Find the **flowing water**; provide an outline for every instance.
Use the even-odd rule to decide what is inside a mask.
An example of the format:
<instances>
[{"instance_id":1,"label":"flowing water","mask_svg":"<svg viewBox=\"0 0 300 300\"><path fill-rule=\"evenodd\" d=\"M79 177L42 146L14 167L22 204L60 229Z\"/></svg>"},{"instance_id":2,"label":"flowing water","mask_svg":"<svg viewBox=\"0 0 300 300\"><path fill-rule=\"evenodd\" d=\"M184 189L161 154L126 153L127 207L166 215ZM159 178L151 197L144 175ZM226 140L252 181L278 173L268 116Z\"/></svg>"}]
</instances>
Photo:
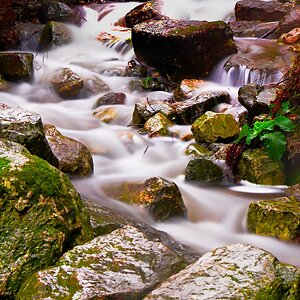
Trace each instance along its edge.
<instances>
[{"instance_id":1,"label":"flowing water","mask_svg":"<svg viewBox=\"0 0 300 300\"><path fill-rule=\"evenodd\" d=\"M73 43L44 53L37 54L35 58L35 78L33 82L18 84L8 92L0 92L1 102L14 106L20 106L39 113L42 117L43 122L55 124L61 132L82 142L92 151L95 169L93 176L87 179L73 180L74 185L84 198L115 208L149 223L156 228L167 232L177 240L191 246L202 253L218 246L239 242L251 243L271 252L281 260L300 266L299 245L247 233L245 220L248 204L252 201L274 198L282 194L284 190L245 184L225 188L195 185L185 182L183 173L189 159L184 153L188 143L174 138L163 137L150 139L137 133L136 129L129 127L134 104L140 102L169 99L172 94L165 92L157 92L141 93L129 91L128 84L131 78L121 76L128 62L134 55L133 50L120 44L104 45L95 39L100 32L105 31L124 36L130 36L130 32L118 30L113 24L139 3L132 2L94 6L84 8L86 15L82 26L68 25L73 34ZM107 197L101 188L111 183L137 180L142 181L152 176L161 176L175 181L181 192L188 210L188 219L178 218L169 222L155 223L145 212ZM49 83L51 75L59 67L69 67L84 78L102 79L114 92L122 92L126 94L126 105L114 105L117 116L111 124L102 123L93 116L93 106L102 93L96 95L82 94L78 99L63 101L53 92ZM161 1L163 13L175 18L207 20L227 19L232 13L236 0L185 0L182 5L174 4L175 0ZM225 89L231 93L233 109L238 109L236 95L239 82L230 80L230 74L225 73L221 68L217 68L209 87ZM244 40L256 50L260 47L259 42ZM249 70L240 70L240 76L249 77ZM239 44L244 46L243 39L239 39ZM187 130L187 128L178 126L179 130ZM241 79L240 85L249 80Z\"/></svg>"}]
</instances>

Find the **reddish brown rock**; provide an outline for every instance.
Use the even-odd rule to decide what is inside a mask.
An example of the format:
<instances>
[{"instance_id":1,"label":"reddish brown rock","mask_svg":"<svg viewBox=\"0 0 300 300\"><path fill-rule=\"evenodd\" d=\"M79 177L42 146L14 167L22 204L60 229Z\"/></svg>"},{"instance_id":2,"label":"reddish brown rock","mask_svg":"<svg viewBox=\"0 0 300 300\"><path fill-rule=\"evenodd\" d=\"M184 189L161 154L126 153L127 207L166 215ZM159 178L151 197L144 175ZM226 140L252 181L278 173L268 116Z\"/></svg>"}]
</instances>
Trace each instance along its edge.
<instances>
[{"instance_id":1,"label":"reddish brown rock","mask_svg":"<svg viewBox=\"0 0 300 300\"><path fill-rule=\"evenodd\" d=\"M299 5L294 8L280 21L277 29L275 33L278 38L282 33L287 33L293 29L297 27L300 27L300 5Z\"/></svg>"}]
</instances>

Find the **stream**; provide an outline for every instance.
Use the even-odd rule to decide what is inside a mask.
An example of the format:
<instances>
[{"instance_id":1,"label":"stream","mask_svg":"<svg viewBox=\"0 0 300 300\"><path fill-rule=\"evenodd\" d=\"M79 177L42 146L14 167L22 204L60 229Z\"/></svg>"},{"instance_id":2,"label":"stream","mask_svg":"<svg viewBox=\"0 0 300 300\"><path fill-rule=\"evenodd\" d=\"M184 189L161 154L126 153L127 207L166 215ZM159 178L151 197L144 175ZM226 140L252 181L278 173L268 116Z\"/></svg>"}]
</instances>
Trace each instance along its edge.
<instances>
[{"instance_id":1,"label":"stream","mask_svg":"<svg viewBox=\"0 0 300 300\"><path fill-rule=\"evenodd\" d=\"M92 151L94 164L94 175L88 178L71 180L82 197L116 209L146 222L157 229L167 232L178 241L194 248L202 254L216 247L239 242L249 243L269 251L281 260L300 267L300 245L247 233L246 224L246 216L248 205L252 201L276 198L284 193L284 187L264 187L246 183L224 187L199 185L184 182L184 170L191 157L185 156L185 149L190 142L185 142L175 138L167 137L149 138L138 133L136 129L128 126L131 120L134 104L140 102L169 99L173 94L164 91L148 92L130 92L128 84L132 78L121 76L128 62L135 57L132 49L119 43L105 45L96 39L100 32L105 31L120 35L123 39L130 36L130 30L120 31L113 25L131 9L141 3L131 2L125 3L94 5L84 8L86 16L82 26L68 25L74 38L72 43L44 53L37 53L34 61L35 75L33 82L17 84L7 92L0 92L1 101L12 106L19 106L39 113L44 123L52 123L65 135L78 140L86 145ZM188 211L188 218L178 218L156 224L145 211L119 202L106 196L102 188L113 183L128 181L141 181L154 176L160 176L174 181L179 187ZM110 124L101 122L93 116L94 104L103 93L93 95L83 94L77 99L63 100L57 96L50 86L50 78L54 71L62 67L69 67L76 73L85 78L98 78L105 82L112 91L126 93L126 105L113 105L118 115ZM175 18L206 20L227 20L233 13L236 0L188 0L183 1L163 0L162 9L166 15ZM272 78L256 78L246 70L241 68L238 75L238 80L230 78L230 72L226 73L221 69L224 62L220 62L208 83L209 88L227 90L231 93L233 109L239 110L236 97L239 86L254 81L271 82L280 78L280 73ZM239 38L235 40L240 47L245 46L254 51L261 51L265 44L260 40ZM188 130L183 125L178 130Z\"/></svg>"}]
</instances>

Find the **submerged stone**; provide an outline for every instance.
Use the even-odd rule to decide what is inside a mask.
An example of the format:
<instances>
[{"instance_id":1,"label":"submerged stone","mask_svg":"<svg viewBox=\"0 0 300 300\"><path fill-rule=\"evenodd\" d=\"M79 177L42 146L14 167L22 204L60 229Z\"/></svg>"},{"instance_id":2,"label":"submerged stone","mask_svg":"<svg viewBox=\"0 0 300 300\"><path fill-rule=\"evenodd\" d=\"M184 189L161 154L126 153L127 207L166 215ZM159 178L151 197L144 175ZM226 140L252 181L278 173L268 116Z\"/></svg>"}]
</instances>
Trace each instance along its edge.
<instances>
[{"instance_id":1,"label":"submerged stone","mask_svg":"<svg viewBox=\"0 0 300 300\"><path fill-rule=\"evenodd\" d=\"M223 139L233 138L239 134L239 126L237 122L232 115L228 114L216 113L208 111L200 116L193 124L191 129L195 138L196 142L215 142L218 140Z\"/></svg>"},{"instance_id":2,"label":"submerged stone","mask_svg":"<svg viewBox=\"0 0 300 300\"><path fill-rule=\"evenodd\" d=\"M197 157L201 158L210 156L214 153L206 147L200 144L196 143L192 143L186 148L185 153L186 155L190 156Z\"/></svg>"},{"instance_id":3,"label":"submerged stone","mask_svg":"<svg viewBox=\"0 0 300 300\"><path fill-rule=\"evenodd\" d=\"M148 119L144 125L144 129L148 132L149 137L165 136L169 136L173 134L169 131L169 127L173 126L173 123L162 113L158 112L153 116Z\"/></svg>"},{"instance_id":4,"label":"submerged stone","mask_svg":"<svg viewBox=\"0 0 300 300\"><path fill-rule=\"evenodd\" d=\"M127 225L106 235L100 236L88 243L76 247L63 255L58 262L56 266L39 272L33 275L22 287L18 294L16 299L54 299L58 300L79 298L77 299L140 299L152 289L160 282L180 270L186 266L186 261L178 254L161 242L144 233L140 230L130 225Z\"/></svg>"},{"instance_id":5,"label":"submerged stone","mask_svg":"<svg viewBox=\"0 0 300 300\"><path fill-rule=\"evenodd\" d=\"M172 276L156 289L146 296L145 300L153 299L158 300L168 299L177 300L189 300L193 299L202 300L229 299L249 300L250 299L269 299L294 300L299 299L300 295L299 290L300 274L300 270L294 266L282 263L270 253L263 250L247 244L235 244L218 248L204 255L195 263L187 267L178 273Z\"/></svg>"},{"instance_id":6,"label":"submerged stone","mask_svg":"<svg viewBox=\"0 0 300 300\"><path fill-rule=\"evenodd\" d=\"M70 182L67 176L40 158L32 155L22 146L16 143L0 140L0 206L1 210L0 221L0 299L10 299L14 297L25 280L35 272L54 264L64 252L76 245L90 240L93 236L89 218L84 209L80 197Z\"/></svg>"},{"instance_id":7,"label":"submerged stone","mask_svg":"<svg viewBox=\"0 0 300 300\"><path fill-rule=\"evenodd\" d=\"M281 185L285 184L285 178L283 165L281 161L273 161L264 150L258 148L256 149L250 149L243 152L239 163L238 164L238 172L237 177L243 180L246 180L253 183L265 185Z\"/></svg>"},{"instance_id":8,"label":"submerged stone","mask_svg":"<svg viewBox=\"0 0 300 300\"><path fill-rule=\"evenodd\" d=\"M300 243L300 202L293 197L283 197L277 200L273 200L259 201L250 203L247 215L247 223L249 231L259 235L269 236L278 238L283 240L297 242L295 243Z\"/></svg>"}]
</instances>

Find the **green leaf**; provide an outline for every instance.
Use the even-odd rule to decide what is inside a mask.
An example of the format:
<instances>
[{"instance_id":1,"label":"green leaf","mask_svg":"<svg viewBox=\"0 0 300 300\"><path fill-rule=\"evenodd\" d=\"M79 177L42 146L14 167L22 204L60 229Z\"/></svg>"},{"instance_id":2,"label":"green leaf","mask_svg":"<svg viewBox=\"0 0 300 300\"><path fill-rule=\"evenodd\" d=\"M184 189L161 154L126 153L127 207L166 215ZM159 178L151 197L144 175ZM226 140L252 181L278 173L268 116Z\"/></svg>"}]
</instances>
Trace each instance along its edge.
<instances>
[{"instance_id":1,"label":"green leaf","mask_svg":"<svg viewBox=\"0 0 300 300\"><path fill-rule=\"evenodd\" d=\"M269 157L273 160L280 160L286 150L286 139L285 135L281 132L276 132L266 133L260 137L260 139L263 143L267 150Z\"/></svg>"},{"instance_id":2,"label":"green leaf","mask_svg":"<svg viewBox=\"0 0 300 300\"><path fill-rule=\"evenodd\" d=\"M295 125L294 124L288 117L283 116L279 116L274 119L274 120L276 124L277 125L279 126L281 130L289 132L293 131L295 129Z\"/></svg>"},{"instance_id":3,"label":"green leaf","mask_svg":"<svg viewBox=\"0 0 300 300\"><path fill-rule=\"evenodd\" d=\"M240 132L238 137L236 141L236 143L239 143L244 137L248 137L253 131L246 123L245 125L243 125ZM248 146L250 143L248 144L247 142Z\"/></svg>"},{"instance_id":4,"label":"green leaf","mask_svg":"<svg viewBox=\"0 0 300 300\"><path fill-rule=\"evenodd\" d=\"M266 120L264 121L257 121L255 122L253 127L254 137L255 137L259 136L264 130L271 131L275 128L274 127L276 124L274 120Z\"/></svg>"},{"instance_id":5,"label":"green leaf","mask_svg":"<svg viewBox=\"0 0 300 300\"><path fill-rule=\"evenodd\" d=\"M283 102L281 105L281 108L278 114L281 115L282 115L286 114L290 112L290 105L289 101L285 101L287 102Z\"/></svg>"}]
</instances>

